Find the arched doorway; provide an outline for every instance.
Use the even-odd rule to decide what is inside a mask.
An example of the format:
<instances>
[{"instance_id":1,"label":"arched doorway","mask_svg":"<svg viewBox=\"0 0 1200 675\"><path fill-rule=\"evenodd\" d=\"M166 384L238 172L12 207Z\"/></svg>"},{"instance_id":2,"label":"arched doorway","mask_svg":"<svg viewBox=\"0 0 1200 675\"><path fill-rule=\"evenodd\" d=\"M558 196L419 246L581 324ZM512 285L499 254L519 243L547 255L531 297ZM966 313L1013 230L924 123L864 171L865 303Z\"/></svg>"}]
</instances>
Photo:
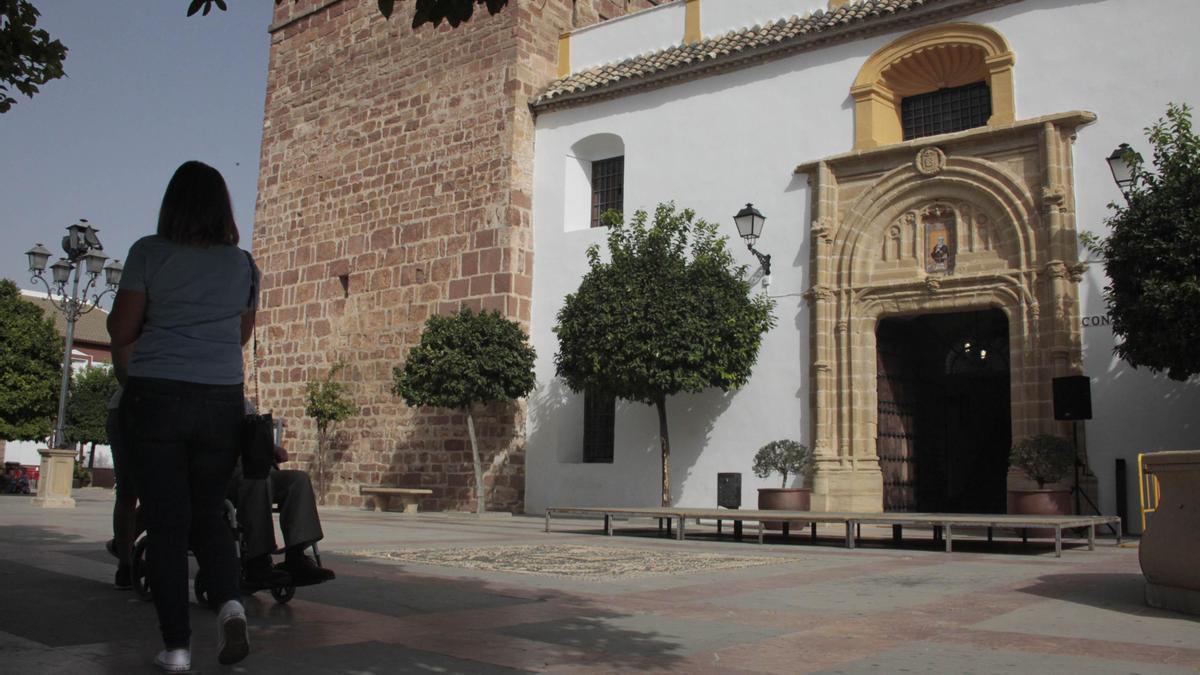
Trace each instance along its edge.
<instances>
[{"instance_id":1,"label":"arched doorway","mask_svg":"<svg viewBox=\"0 0 1200 675\"><path fill-rule=\"evenodd\" d=\"M951 454L942 464L955 478L924 481L933 492L923 497L914 494L908 502L886 501L880 451L879 338L904 342L904 333L931 326L947 332L958 322L989 321L997 336L1007 336L1007 386L1000 372L961 372L948 351L952 369L941 376L942 408L951 408L960 428L984 422L971 420L976 411L999 407L1007 387L1008 434L996 433L997 446L983 453L997 465L1012 439L1043 433L1071 433L1052 417L1051 387L1052 378L1080 373L1081 357L1077 285L1084 269L1077 259L1072 181L1071 144L1076 128L1095 119L1083 112L1043 117L995 129L980 128L937 137L936 145L924 139L827 158L796 168L808 176L812 202L809 303L811 372L809 409L814 460L812 504L817 511L875 511L923 506L940 511L1000 511L998 470L989 469L971 477L973 453ZM1026 480L1016 472L1004 471L1007 487L1024 487ZM971 481L986 483L983 496L972 497ZM946 443L961 443L962 432L952 430ZM1003 415L986 421L1002 427ZM885 345L881 353L904 349Z\"/></svg>"},{"instance_id":2,"label":"arched doorway","mask_svg":"<svg viewBox=\"0 0 1200 675\"><path fill-rule=\"evenodd\" d=\"M877 449L883 480L883 505L884 511L983 513L1002 513L1005 509L1007 459L1011 438L1010 362L1008 321L1003 312L996 309L883 318L876 328L878 413Z\"/></svg>"}]
</instances>

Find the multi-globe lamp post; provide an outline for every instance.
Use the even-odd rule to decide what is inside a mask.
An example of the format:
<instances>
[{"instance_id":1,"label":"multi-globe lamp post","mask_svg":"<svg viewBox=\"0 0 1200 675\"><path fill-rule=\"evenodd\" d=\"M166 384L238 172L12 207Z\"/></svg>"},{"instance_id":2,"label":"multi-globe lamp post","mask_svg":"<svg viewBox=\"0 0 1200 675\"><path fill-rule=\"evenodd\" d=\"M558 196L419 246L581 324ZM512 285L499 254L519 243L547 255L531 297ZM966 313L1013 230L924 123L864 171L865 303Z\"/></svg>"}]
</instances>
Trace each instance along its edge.
<instances>
[{"instance_id":1,"label":"multi-globe lamp post","mask_svg":"<svg viewBox=\"0 0 1200 675\"><path fill-rule=\"evenodd\" d=\"M74 506L69 494L70 477L73 472L74 452L67 440L65 430L65 417L70 379L75 327L79 318L97 308L102 298L116 291L124 267L118 260L109 260L97 235L97 230L83 219L67 228L68 234L62 238L62 247L66 255L49 266L51 273L49 280L43 275L52 252L39 243L26 252L32 284L43 284L51 303L64 315L66 327L57 417L49 448L43 452L43 474L39 478L38 502L45 506ZM66 452L70 451L70 464L67 473L65 495L61 494L63 479L59 472L66 467ZM97 284L102 273L104 277L103 291ZM88 300L88 293L96 291Z\"/></svg>"}]
</instances>

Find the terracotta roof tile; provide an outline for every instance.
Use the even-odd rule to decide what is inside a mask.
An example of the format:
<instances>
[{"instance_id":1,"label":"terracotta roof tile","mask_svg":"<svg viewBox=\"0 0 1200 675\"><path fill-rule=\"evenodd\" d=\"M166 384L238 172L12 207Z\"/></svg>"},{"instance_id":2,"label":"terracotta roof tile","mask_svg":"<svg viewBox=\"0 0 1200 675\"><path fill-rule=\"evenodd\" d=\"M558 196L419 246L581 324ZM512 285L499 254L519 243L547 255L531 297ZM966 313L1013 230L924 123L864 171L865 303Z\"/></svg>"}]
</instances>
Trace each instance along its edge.
<instances>
[{"instance_id":1,"label":"terracotta roof tile","mask_svg":"<svg viewBox=\"0 0 1200 675\"><path fill-rule=\"evenodd\" d=\"M951 10L973 10L1020 0L857 0L832 11L818 10L804 16L794 16L708 38L697 43L676 46L576 72L552 82L530 105L535 109L551 108L570 100L586 99L686 72L714 68L792 46L799 48L808 43L829 39L838 34L854 35L864 28L892 23L884 19L929 8L945 8Z\"/></svg>"},{"instance_id":2,"label":"terracotta roof tile","mask_svg":"<svg viewBox=\"0 0 1200 675\"><path fill-rule=\"evenodd\" d=\"M107 330L107 322L108 312L100 307L79 317L76 323L74 336L76 341L106 346L110 344L110 340ZM66 334L66 321L64 316L43 293L31 292L22 293L22 298L38 306L49 319L50 317L61 336Z\"/></svg>"}]
</instances>

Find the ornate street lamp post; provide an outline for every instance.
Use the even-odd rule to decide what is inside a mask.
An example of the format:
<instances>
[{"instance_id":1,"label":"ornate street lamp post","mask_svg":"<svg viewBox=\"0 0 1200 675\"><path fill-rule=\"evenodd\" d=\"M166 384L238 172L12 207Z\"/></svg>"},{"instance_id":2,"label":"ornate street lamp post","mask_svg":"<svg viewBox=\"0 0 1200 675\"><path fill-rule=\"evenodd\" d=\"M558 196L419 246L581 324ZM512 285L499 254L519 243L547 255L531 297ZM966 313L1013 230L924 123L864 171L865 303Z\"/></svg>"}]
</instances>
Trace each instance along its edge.
<instances>
[{"instance_id":1,"label":"ornate street lamp post","mask_svg":"<svg viewBox=\"0 0 1200 675\"><path fill-rule=\"evenodd\" d=\"M68 233L62 240L62 247L67 256L50 265L51 278L48 282L43 275L52 252L39 243L27 252L32 284L41 283L46 289L50 301L65 317L66 327L62 372L56 422L49 449L43 455L43 472L51 474L59 473L47 466L48 461L52 464L70 448L65 431L65 409L69 388L75 325L79 317L95 309L105 295L116 292L124 266L117 260L109 261L97 236L97 230L81 218L79 223L67 227ZM68 472L66 496L51 494L61 487L62 476L39 475L38 503L47 506L74 506L69 494L69 477L72 472ZM103 271L105 279L105 288L101 291L96 282ZM88 301L88 294L94 287L96 291ZM72 468L74 452L71 448Z\"/></svg>"}]
</instances>

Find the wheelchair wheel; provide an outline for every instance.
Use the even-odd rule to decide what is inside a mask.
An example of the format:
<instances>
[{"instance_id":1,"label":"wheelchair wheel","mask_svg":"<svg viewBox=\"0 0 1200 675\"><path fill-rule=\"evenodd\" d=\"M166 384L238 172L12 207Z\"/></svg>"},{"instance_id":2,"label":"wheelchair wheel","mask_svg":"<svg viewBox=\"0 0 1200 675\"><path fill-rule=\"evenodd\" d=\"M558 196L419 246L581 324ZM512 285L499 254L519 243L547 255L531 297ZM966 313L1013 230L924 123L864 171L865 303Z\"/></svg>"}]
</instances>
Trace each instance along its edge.
<instances>
[{"instance_id":1,"label":"wheelchair wheel","mask_svg":"<svg viewBox=\"0 0 1200 675\"><path fill-rule=\"evenodd\" d=\"M281 586L271 587L270 590L272 597L280 604L285 604L293 598L295 593L295 585L288 585L286 586Z\"/></svg>"},{"instance_id":2,"label":"wheelchair wheel","mask_svg":"<svg viewBox=\"0 0 1200 675\"><path fill-rule=\"evenodd\" d=\"M141 599L148 601L152 599L152 594L149 579L149 562L147 556L148 539L144 535L135 544L131 564L131 580L133 588Z\"/></svg>"}]
</instances>

